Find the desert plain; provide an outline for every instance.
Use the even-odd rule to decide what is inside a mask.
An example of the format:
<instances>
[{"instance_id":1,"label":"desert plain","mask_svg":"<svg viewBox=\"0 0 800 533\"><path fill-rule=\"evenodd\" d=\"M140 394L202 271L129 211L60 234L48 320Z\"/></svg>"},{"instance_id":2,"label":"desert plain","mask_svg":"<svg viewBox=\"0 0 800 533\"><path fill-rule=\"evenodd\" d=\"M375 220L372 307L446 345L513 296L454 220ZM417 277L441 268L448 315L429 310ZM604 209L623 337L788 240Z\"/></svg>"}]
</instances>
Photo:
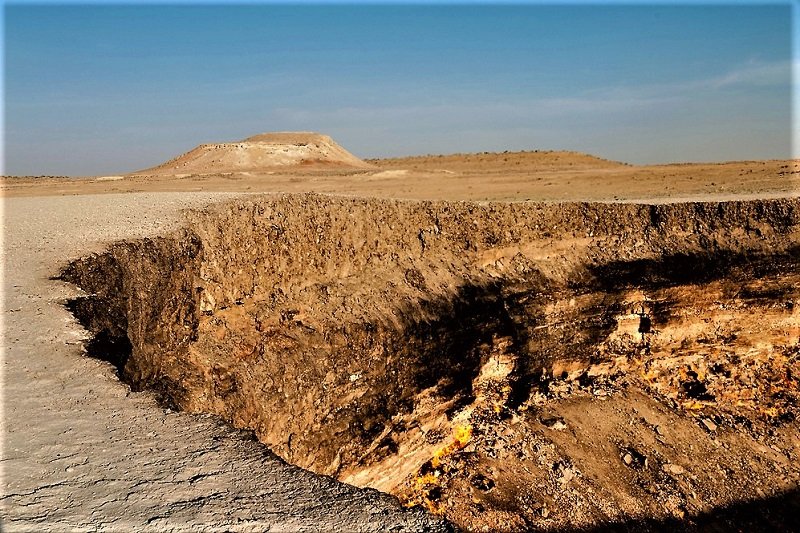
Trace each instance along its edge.
<instances>
[{"instance_id":1,"label":"desert plain","mask_svg":"<svg viewBox=\"0 0 800 533\"><path fill-rule=\"evenodd\" d=\"M3 177L3 199L3 528L9 531L58 530L408 530L527 531L791 530L800 528L800 290L800 164L795 160L683 163L639 166L574 152L545 150L360 160L323 134L274 133L200 146L161 165L124 175L85 177Z\"/></svg>"}]
</instances>

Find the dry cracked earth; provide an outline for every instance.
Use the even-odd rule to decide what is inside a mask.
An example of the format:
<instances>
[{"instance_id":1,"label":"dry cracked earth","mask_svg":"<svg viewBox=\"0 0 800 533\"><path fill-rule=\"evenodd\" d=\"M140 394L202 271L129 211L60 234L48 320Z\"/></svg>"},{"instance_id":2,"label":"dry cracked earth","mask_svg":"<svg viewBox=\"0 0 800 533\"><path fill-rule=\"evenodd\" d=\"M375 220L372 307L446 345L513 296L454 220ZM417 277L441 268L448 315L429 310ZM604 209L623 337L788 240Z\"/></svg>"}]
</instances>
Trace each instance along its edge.
<instances>
[{"instance_id":1,"label":"dry cracked earth","mask_svg":"<svg viewBox=\"0 0 800 533\"><path fill-rule=\"evenodd\" d=\"M5 202L5 241L3 381L3 529L7 531L151 530L221 530L244 531L330 530L351 531L445 529L440 521L417 512L403 512L395 501L375 491L355 489L285 463L252 438L252 433L235 431L215 417L178 413L160 406L150 392L133 392L118 380L112 365L83 355L86 336L62 303L76 295L75 288L51 279L66 258L101 249L109 241L157 233L175 225L181 209L220 200L220 194L146 194L12 199Z\"/></svg>"},{"instance_id":2,"label":"dry cracked earth","mask_svg":"<svg viewBox=\"0 0 800 533\"><path fill-rule=\"evenodd\" d=\"M796 192L796 162L748 162L716 166L632 167L577 154L532 152L369 161L373 169L173 176L134 177L117 180L11 179L4 180L3 377L3 529L11 531L68 530L453 530L491 531L794 530L799 529L800 385L800 201ZM674 190L653 185L672 173ZM553 202L558 195L582 196L585 201ZM118 187L152 188L154 192L115 192ZM204 181L215 192L187 192Z\"/></svg>"}]
</instances>

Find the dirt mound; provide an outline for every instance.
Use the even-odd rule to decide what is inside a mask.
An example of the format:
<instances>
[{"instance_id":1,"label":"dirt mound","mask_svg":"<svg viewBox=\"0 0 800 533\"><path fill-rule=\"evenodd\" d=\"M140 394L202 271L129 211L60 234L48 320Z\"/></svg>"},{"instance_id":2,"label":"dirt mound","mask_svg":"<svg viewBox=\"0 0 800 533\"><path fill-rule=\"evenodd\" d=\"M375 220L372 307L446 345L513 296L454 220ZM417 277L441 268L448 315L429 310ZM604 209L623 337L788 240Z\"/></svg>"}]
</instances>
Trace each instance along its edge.
<instances>
[{"instance_id":1,"label":"dirt mound","mask_svg":"<svg viewBox=\"0 0 800 533\"><path fill-rule=\"evenodd\" d=\"M369 162L386 169L403 168L418 170L427 170L446 169L457 172L473 172L543 171L593 169L612 169L628 166L624 163L608 160L588 154L571 151L532 150L526 151L483 152L462 154L410 156L398 158L370 159Z\"/></svg>"},{"instance_id":2,"label":"dirt mound","mask_svg":"<svg viewBox=\"0 0 800 533\"><path fill-rule=\"evenodd\" d=\"M796 199L654 205L409 202L287 195L229 203L190 215L185 229L160 238L118 243L105 252L71 263L62 275L88 292L70 307L93 335L95 352L113 362L131 387L158 390L166 403L187 411L217 414L237 427L250 428L285 460L347 482L396 494L409 506L422 506L468 530L596 529L629 525L631 530L707 529L791 530L798 507L800 401L799 333L800 205Z\"/></svg>"},{"instance_id":3,"label":"dirt mound","mask_svg":"<svg viewBox=\"0 0 800 533\"><path fill-rule=\"evenodd\" d=\"M365 169L371 166L341 147L330 136L307 132L277 132L256 135L238 142L203 144L173 159L155 167L135 172L131 175L172 175L250 173L284 171L295 169L309 170L322 169Z\"/></svg>"}]
</instances>

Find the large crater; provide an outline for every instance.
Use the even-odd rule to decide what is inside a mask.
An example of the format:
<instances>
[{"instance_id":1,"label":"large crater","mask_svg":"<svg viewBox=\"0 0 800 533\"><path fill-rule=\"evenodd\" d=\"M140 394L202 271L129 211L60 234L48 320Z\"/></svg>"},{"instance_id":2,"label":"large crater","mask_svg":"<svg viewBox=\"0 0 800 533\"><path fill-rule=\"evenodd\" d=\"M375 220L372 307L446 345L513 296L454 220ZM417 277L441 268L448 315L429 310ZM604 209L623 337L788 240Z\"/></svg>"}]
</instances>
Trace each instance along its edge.
<instances>
[{"instance_id":1,"label":"large crater","mask_svg":"<svg viewBox=\"0 0 800 533\"><path fill-rule=\"evenodd\" d=\"M797 437L800 316L798 309L800 200L667 204L663 205L405 202L283 194L224 204L189 214L184 229L158 238L115 243L105 252L73 261L61 275L87 293L69 306L93 336L87 350L116 364L121 378L135 389L154 389L165 403L183 410L217 414L235 426L254 430L259 439L288 461L347 482L393 493L409 505L422 505L467 529L588 528L634 520L639 526L707 522L709 509L730 508L743 498L730 489L763 478L784 507L796 504L797 468L781 464L772 451L752 451L766 442L790 459L798 450L785 442ZM660 444L640 433L578 420L588 412L609 420L631 407L661 420ZM696 440L699 434L721 443L724 428L731 430L724 454ZM721 480L702 473L711 460L713 469L738 469ZM731 463L760 452L767 459L743 466ZM579 429L592 426L591 437L581 438ZM718 519L739 520L736 512Z\"/></svg>"}]
</instances>

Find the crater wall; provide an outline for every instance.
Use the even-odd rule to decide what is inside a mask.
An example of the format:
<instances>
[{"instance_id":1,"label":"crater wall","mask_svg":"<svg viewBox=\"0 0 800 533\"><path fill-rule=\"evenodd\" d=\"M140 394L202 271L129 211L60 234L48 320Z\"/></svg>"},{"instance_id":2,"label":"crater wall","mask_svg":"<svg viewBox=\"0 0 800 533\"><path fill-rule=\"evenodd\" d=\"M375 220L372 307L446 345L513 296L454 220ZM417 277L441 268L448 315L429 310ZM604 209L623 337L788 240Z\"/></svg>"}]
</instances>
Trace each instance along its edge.
<instances>
[{"instance_id":1,"label":"crater wall","mask_svg":"<svg viewBox=\"0 0 800 533\"><path fill-rule=\"evenodd\" d=\"M105 252L80 259L65 267L61 277L80 286L88 295L72 304L74 312L95 336L95 350L118 366L121 378L136 388L154 388L165 402L187 411L215 413L238 427L254 429L259 438L289 462L354 483L400 494L404 482L441 449L459 416L491 398L498 416L518 408L555 376L578 377L612 368L647 373L652 387L683 402L725 399L701 383L693 389L676 380L667 361L682 349L730 350L764 356L793 349L799 338L797 310L800 212L798 199L663 205L409 202L310 195L283 195L231 202L188 214L185 228L160 238L116 243ZM795 409L796 379L771 405L783 413Z\"/></svg>"}]
</instances>

